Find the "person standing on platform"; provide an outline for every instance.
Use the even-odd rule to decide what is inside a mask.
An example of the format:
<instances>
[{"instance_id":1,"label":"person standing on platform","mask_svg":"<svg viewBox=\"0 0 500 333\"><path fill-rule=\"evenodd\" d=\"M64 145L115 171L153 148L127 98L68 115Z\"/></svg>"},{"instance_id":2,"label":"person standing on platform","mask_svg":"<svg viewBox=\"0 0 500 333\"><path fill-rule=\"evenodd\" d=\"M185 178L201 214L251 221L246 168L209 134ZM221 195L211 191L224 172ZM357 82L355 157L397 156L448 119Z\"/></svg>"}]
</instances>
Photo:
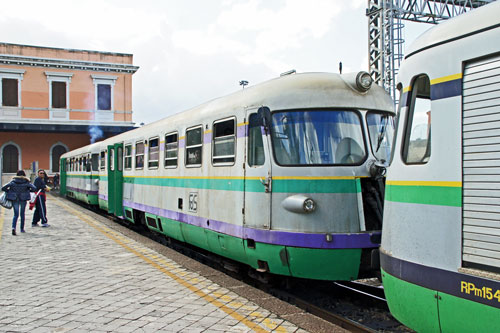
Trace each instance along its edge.
<instances>
[{"instance_id":1,"label":"person standing on platform","mask_svg":"<svg viewBox=\"0 0 500 333\"><path fill-rule=\"evenodd\" d=\"M38 175L34 182L34 186L36 187L36 192L40 191L40 192L35 200L35 211L33 215L32 227L37 227L40 220L41 220L41 227L49 227L47 218L46 203L46 196L45 192L51 190L47 186L45 182L46 174L44 170L40 169L37 174Z\"/></svg>"},{"instance_id":2,"label":"person standing on platform","mask_svg":"<svg viewBox=\"0 0 500 333\"><path fill-rule=\"evenodd\" d=\"M25 222L25 209L27 201L30 200L30 191L33 192L36 190L35 186L31 184L24 171L23 170L19 170L14 178L9 183L2 187L2 191L6 191L6 198L12 201L13 211L14 209L14 215L12 223L12 235L16 235L16 229L17 221L19 216L21 217L21 221L20 228L21 233L25 232L24 228Z\"/></svg>"}]
</instances>

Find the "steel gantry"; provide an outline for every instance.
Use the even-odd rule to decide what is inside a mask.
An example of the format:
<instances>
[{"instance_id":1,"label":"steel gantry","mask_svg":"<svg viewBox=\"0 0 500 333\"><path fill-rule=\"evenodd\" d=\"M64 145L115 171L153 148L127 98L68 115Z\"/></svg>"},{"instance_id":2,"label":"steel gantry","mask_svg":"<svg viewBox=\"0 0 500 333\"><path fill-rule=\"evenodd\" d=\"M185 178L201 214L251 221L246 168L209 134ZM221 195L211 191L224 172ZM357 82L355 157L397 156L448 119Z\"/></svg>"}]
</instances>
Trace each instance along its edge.
<instances>
[{"instance_id":1,"label":"steel gantry","mask_svg":"<svg viewBox=\"0 0 500 333\"><path fill-rule=\"evenodd\" d=\"M396 76L403 57L404 35L404 26L403 21L409 21L435 24L491 2L495 0L423 0L368 0L367 14L369 21L368 31L369 35L368 45L369 53L369 71L374 81L388 91L397 104L396 85Z\"/></svg>"}]
</instances>

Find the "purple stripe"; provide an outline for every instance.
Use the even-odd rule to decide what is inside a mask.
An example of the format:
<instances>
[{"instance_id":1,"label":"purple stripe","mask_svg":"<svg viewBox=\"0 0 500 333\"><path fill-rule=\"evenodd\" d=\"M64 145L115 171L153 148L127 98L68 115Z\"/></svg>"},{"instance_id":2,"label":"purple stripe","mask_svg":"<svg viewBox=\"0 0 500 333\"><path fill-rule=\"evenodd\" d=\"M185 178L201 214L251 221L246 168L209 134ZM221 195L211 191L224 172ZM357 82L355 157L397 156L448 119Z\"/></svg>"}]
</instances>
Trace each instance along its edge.
<instances>
[{"instance_id":1,"label":"purple stripe","mask_svg":"<svg viewBox=\"0 0 500 333\"><path fill-rule=\"evenodd\" d=\"M77 188L67 186L67 189L71 191L87 194L92 195L97 195L98 193L98 191L90 191Z\"/></svg>"},{"instance_id":2,"label":"purple stripe","mask_svg":"<svg viewBox=\"0 0 500 333\"><path fill-rule=\"evenodd\" d=\"M159 208L124 200L122 205L136 209L159 216L222 233L239 238L252 239L258 242L278 245L299 247L329 249L360 248L375 248L380 245L372 242L371 237L375 235L379 236L381 232L342 234L331 234L333 240L329 242L326 239L326 234L298 233L272 230L268 230L248 228L228 223Z\"/></svg>"},{"instance_id":3,"label":"purple stripe","mask_svg":"<svg viewBox=\"0 0 500 333\"><path fill-rule=\"evenodd\" d=\"M203 140L204 144L206 144L211 143L212 139L212 133L210 132L206 133L204 133L204 137Z\"/></svg>"},{"instance_id":4,"label":"purple stripe","mask_svg":"<svg viewBox=\"0 0 500 333\"><path fill-rule=\"evenodd\" d=\"M107 201L108 199L107 195L101 194L99 194L99 199L101 199Z\"/></svg>"},{"instance_id":5,"label":"purple stripe","mask_svg":"<svg viewBox=\"0 0 500 333\"><path fill-rule=\"evenodd\" d=\"M179 148L184 148L185 146L185 139L179 139L179 140L178 144Z\"/></svg>"},{"instance_id":6,"label":"purple stripe","mask_svg":"<svg viewBox=\"0 0 500 333\"><path fill-rule=\"evenodd\" d=\"M246 137L247 135L248 129L248 125L243 125L245 126L238 126L237 129L237 138L239 138Z\"/></svg>"}]
</instances>

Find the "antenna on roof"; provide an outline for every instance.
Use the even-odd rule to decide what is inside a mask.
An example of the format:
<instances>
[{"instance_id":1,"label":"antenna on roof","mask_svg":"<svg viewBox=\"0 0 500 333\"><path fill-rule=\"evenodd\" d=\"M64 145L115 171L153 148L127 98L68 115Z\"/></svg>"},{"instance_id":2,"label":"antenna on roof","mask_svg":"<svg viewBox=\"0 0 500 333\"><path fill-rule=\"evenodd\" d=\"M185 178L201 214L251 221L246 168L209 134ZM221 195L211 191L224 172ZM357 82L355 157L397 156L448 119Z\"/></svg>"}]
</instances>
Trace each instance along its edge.
<instances>
[{"instance_id":1,"label":"antenna on roof","mask_svg":"<svg viewBox=\"0 0 500 333\"><path fill-rule=\"evenodd\" d=\"M280 77L283 76L294 74L296 73L296 70L294 69L287 71L280 74Z\"/></svg>"},{"instance_id":2,"label":"antenna on roof","mask_svg":"<svg viewBox=\"0 0 500 333\"><path fill-rule=\"evenodd\" d=\"M245 86L249 84L249 82L245 80L241 80L240 82L239 80L239 85L243 87L244 90Z\"/></svg>"}]
</instances>

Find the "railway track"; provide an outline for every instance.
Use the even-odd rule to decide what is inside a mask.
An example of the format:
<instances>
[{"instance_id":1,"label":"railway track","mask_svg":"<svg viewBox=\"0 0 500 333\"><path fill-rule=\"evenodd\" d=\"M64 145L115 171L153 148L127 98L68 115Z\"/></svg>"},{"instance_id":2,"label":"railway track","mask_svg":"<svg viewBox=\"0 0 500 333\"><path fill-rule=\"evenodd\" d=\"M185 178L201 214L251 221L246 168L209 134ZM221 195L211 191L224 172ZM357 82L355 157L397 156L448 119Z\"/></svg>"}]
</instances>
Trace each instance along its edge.
<instances>
[{"instance_id":1,"label":"railway track","mask_svg":"<svg viewBox=\"0 0 500 333\"><path fill-rule=\"evenodd\" d=\"M362 282L327 282L307 280L266 275L255 271L239 263L231 261L190 245L167 239L163 236L144 229L143 235L184 254L202 263L219 270L230 276L246 283L316 316L345 329L352 332L413 332L400 323L391 316L380 283L373 285ZM126 222L124 225L130 227Z\"/></svg>"},{"instance_id":2,"label":"railway track","mask_svg":"<svg viewBox=\"0 0 500 333\"><path fill-rule=\"evenodd\" d=\"M361 282L332 282L316 281L293 278L289 278L263 274L255 271L241 264L213 254L187 244L168 239L162 235L152 232L147 228L124 222L101 211L93 209L98 214L150 239L185 255L201 263L216 269L236 279L254 287L342 328L352 332L413 332L396 321L390 314L380 284L371 285ZM87 209L88 207L75 200L71 201Z\"/></svg>"}]
</instances>

